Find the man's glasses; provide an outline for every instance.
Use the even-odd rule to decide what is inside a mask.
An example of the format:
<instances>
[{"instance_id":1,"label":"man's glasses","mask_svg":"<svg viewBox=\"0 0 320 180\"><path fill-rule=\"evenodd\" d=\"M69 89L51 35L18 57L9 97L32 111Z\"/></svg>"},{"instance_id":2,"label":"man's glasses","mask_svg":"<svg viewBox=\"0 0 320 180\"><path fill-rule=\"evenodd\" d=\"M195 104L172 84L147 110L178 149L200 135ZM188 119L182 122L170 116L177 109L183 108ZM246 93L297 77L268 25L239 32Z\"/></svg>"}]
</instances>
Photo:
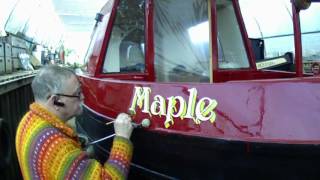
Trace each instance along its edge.
<instances>
[{"instance_id":1,"label":"man's glasses","mask_svg":"<svg viewBox=\"0 0 320 180\"><path fill-rule=\"evenodd\" d=\"M61 96L72 98L76 98L81 99L81 98L83 95L81 89L80 91L80 87L76 89L79 89L74 93L72 93L72 95L60 93L55 93L52 95ZM47 98L49 99L51 95Z\"/></svg>"},{"instance_id":2,"label":"man's glasses","mask_svg":"<svg viewBox=\"0 0 320 180\"><path fill-rule=\"evenodd\" d=\"M57 94L54 95L67 97L74 98L79 98L80 100L81 94L80 92L79 95L69 95L57 93Z\"/></svg>"},{"instance_id":3,"label":"man's glasses","mask_svg":"<svg viewBox=\"0 0 320 180\"><path fill-rule=\"evenodd\" d=\"M57 93L54 95L61 96L72 98L76 98L80 99L82 95L82 91L77 91L76 93L72 93L77 95L71 95L59 93Z\"/></svg>"}]
</instances>

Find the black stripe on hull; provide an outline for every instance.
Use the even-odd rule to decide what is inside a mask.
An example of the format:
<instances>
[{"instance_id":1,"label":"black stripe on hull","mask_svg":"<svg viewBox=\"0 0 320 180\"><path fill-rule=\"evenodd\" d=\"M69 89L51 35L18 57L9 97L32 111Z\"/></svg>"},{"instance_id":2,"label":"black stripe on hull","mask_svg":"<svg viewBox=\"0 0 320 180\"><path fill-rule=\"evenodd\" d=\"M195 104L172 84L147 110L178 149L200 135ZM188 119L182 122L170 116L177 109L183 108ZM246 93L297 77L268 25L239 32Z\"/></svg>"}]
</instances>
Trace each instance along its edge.
<instances>
[{"instance_id":1,"label":"black stripe on hull","mask_svg":"<svg viewBox=\"0 0 320 180\"><path fill-rule=\"evenodd\" d=\"M257 180L264 179L272 180L276 179L305 180L320 180L320 145L298 145L267 143L257 143L237 141L233 141L196 137L185 136L177 134L158 133L141 129L136 129L133 134L132 139L135 148L134 150L133 163L130 170L129 179L207 179L222 180L245 179L253 179ZM77 127L79 132L87 135L90 139L95 140L114 133L112 126L107 126L103 125L106 120L85 108L83 115L77 119ZM98 143L94 146L97 160L98 159L103 163L109 155L105 152L110 150L112 139Z\"/></svg>"}]
</instances>

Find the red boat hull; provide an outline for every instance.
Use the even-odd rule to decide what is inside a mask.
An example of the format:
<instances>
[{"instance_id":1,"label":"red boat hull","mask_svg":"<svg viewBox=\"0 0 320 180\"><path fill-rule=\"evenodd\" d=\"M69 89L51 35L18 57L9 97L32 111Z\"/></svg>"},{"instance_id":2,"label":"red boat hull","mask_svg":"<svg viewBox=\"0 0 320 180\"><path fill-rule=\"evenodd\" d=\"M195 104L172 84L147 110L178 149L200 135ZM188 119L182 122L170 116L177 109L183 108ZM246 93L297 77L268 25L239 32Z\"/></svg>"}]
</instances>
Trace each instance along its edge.
<instances>
[{"instance_id":1,"label":"red boat hull","mask_svg":"<svg viewBox=\"0 0 320 180\"><path fill-rule=\"evenodd\" d=\"M318 163L320 159L320 145L296 144L261 143L240 141L225 140L203 137L187 136L171 133L161 133L140 129L136 129L133 135L132 139L135 148L129 176L129 179L219 179L227 180L232 179L310 179L314 180L319 179L320 175ZM108 120L85 108L84 115L79 118L77 122L78 131L88 136L92 140L98 139L107 135L114 133L112 127L104 127L103 123ZM96 158L104 162L108 156L112 141L111 139L94 144L95 154Z\"/></svg>"},{"instance_id":2,"label":"red boat hull","mask_svg":"<svg viewBox=\"0 0 320 180\"><path fill-rule=\"evenodd\" d=\"M134 106L136 113L133 120L138 123L145 118L151 119L151 126L145 130L160 133L173 133L188 136L193 136L217 139L228 140L251 142L268 142L290 144L320 144L320 123L319 119L320 115L320 90L319 78L314 78L271 80L239 81L211 84L191 84L155 83L92 78L85 76L80 76L82 81L84 94L86 98L84 103L87 107L104 116L114 118L119 112L127 112L135 104L133 101L135 94L135 87L146 87L150 89L150 104L156 95L166 98L180 96L187 102L190 97L190 89L197 89L196 102L205 97L215 100L217 104L213 111L216 115L214 122L204 121L197 123L191 118L186 118L182 119L173 117L173 122L171 122L169 127L165 127L166 116L161 116L143 112L144 107ZM166 106L170 106L167 102Z\"/></svg>"},{"instance_id":3,"label":"red boat hull","mask_svg":"<svg viewBox=\"0 0 320 180\"><path fill-rule=\"evenodd\" d=\"M320 120L320 111L316 108L320 107L320 86L318 78L308 78L273 80L239 81L211 84L182 84L142 82L92 78L81 74L80 78L86 98L84 104L84 115L79 118L77 125L80 132L88 136L90 140L95 140L113 133L113 127L103 125L121 112L127 112L133 105L137 113L132 117L137 124L144 118L149 118L152 125L148 128L135 130L132 140L135 146L135 152L131 168L130 179L240 179L248 178L253 179L319 179L320 175L319 168L316 164L320 159ZM150 102L157 95L167 98L173 96L180 96L185 99L190 98L190 89L195 88L197 92L196 102L205 97L217 100L217 105L214 110L216 117L214 122L204 121L198 124L192 119L173 118L174 123L167 128L164 124L166 117L154 115L142 112L145 104L134 106L134 100L136 87L145 87L150 88ZM107 158L111 140L107 140L95 145L96 155L102 162Z\"/></svg>"}]
</instances>

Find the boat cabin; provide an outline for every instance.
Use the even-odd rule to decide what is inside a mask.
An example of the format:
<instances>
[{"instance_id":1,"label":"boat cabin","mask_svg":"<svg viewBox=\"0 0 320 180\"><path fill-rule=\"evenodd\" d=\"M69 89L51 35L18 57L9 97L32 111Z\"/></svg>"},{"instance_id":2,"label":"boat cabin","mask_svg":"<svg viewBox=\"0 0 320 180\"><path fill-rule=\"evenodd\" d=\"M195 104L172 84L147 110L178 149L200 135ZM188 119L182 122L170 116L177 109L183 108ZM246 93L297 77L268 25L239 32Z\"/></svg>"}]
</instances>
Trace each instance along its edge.
<instances>
[{"instance_id":1,"label":"boat cabin","mask_svg":"<svg viewBox=\"0 0 320 180\"><path fill-rule=\"evenodd\" d=\"M158 82L191 82L202 83L222 82L234 80L246 80L280 78L303 76L302 55L302 43L300 37L301 31L299 25L298 10L291 11L291 3L287 1L278 1L272 6L273 1L262 2L262 6L253 6L259 3L243 0L238 1L224 0L210 1L204 0L182 1L122 1L110 0L105 6L97 17L97 22L86 58L88 65L88 74L95 76L131 80L140 80ZM265 21L271 10L263 10L266 6L270 8L276 7L277 4L285 7L275 9L275 13L285 17ZM241 9L256 12L251 14ZM245 28L249 26L249 32ZM258 37L256 31L260 31Z\"/></svg>"}]
</instances>

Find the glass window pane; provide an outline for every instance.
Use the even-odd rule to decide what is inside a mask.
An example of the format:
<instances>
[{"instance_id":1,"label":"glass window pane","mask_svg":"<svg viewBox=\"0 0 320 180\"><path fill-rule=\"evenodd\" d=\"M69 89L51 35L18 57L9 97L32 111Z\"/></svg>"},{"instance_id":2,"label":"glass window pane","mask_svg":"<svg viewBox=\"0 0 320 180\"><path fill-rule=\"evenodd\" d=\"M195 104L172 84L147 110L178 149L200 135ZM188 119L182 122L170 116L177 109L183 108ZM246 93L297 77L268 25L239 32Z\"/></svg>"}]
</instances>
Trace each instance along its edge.
<instances>
[{"instance_id":1,"label":"glass window pane","mask_svg":"<svg viewBox=\"0 0 320 180\"><path fill-rule=\"evenodd\" d=\"M219 54L218 58L219 63L218 64L220 69L233 69L248 68L249 66L248 58L246 52L243 41L239 26L237 21L232 2L231 0L216 0L217 17L218 39L218 54Z\"/></svg>"},{"instance_id":2,"label":"glass window pane","mask_svg":"<svg viewBox=\"0 0 320 180\"><path fill-rule=\"evenodd\" d=\"M144 72L145 68L145 0L121 0L117 9L116 17L109 42L106 56L103 68L103 73L125 73Z\"/></svg>"},{"instance_id":3,"label":"glass window pane","mask_svg":"<svg viewBox=\"0 0 320 180\"><path fill-rule=\"evenodd\" d=\"M320 20L319 22L320 16L320 3L312 3L309 9L301 11L300 13L301 29L302 37L303 59L304 67L304 71L308 73L312 73L312 71L311 66L316 63L320 63L320 48L319 50L320 44Z\"/></svg>"},{"instance_id":4,"label":"glass window pane","mask_svg":"<svg viewBox=\"0 0 320 180\"><path fill-rule=\"evenodd\" d=\"M259 0L261 1L253 0L239 0L241 10L248 34L252 44L256 59L257 69L269 69L290 71L294 71L294 37L292 17L292 8L290 0Z\"/></svg>"},{"instance_id":5,"label":"glass window pane","mask_svg":"<svg viewBox=\"0 0 320 180\"><path fill-rule=\"evenodd\" d=\"M158 0L154 2L154 24L155 62L156 80L164 82L210 82L210 65L209 34L208 2L207 0L206 0Z\"/></svg>"}]
</instances>

